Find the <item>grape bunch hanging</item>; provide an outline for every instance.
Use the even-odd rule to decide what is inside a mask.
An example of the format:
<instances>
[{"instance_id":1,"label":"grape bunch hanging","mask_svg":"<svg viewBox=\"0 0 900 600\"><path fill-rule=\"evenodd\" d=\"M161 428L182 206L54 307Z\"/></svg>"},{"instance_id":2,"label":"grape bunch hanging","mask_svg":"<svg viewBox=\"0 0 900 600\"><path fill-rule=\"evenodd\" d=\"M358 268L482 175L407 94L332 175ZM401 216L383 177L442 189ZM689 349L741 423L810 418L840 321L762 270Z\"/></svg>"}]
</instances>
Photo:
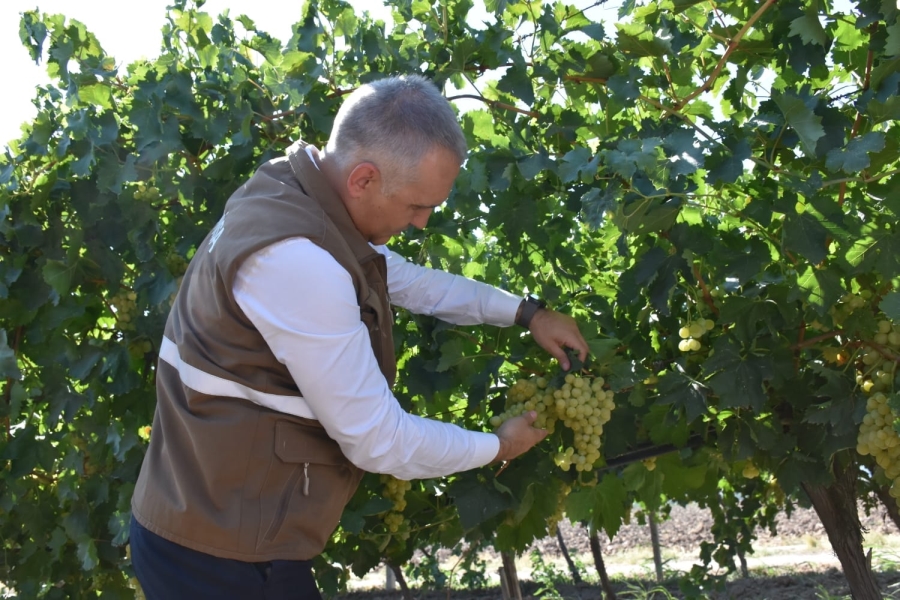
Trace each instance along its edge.
<instances>
[{"instance_id":1,"label":"grape bunch hanging","mask_svg":"<svg viewBox=\"0 0 900 600\"><path fill-rule=\"evenodd\" d=\"M614 404L614 392L604 389L604 378L570 373L565 376L563 385L558 389L551 386L545 377L535 377L517 380L508 390L504 412L491 418L491 425L497 427L507 420L531 410L538 414L534 427L545 429L552 435L559 424L571 431L573 438L572 445L558 450L554 456L554 462L560 468L567 471L573 466L579 471L589 471L601 456L603 426L610 420Z\"/></svg>"}]
</instances>

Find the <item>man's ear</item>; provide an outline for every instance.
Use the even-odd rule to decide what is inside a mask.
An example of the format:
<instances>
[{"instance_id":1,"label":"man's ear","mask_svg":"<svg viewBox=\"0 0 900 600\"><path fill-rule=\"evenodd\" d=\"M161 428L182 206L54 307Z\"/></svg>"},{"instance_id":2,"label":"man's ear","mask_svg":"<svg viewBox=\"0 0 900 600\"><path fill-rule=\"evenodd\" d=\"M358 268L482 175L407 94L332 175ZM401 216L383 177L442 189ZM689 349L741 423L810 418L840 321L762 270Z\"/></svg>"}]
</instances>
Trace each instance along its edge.
<instances>
[{"instance_id":1,"label":"man's ear","mask_svg":"<svg viewBox=\"0 0 900 600\"><path fill-rule=\"evenodd\" d=\"M351 197L356 198L360 198L369 194L374 190L380 190L381 186L381 175L379 170L372 162L362 162L352 169L347 179L347 188Z\"/></svg>"}]
</instances>

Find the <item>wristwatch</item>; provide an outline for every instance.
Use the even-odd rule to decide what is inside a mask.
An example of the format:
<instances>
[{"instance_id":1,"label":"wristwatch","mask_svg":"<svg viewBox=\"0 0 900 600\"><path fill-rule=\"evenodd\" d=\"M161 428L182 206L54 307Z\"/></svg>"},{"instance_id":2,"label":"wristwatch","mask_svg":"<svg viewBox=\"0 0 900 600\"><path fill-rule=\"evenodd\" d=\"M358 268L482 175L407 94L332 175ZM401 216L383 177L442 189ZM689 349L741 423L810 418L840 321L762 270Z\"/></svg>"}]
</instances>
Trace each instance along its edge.
<instances>
[{"instance_id":1,"label":"wristwatch","mask_svg":"<svg viewBox=\"0 0 900 600\"><path fill-rule=\"evenodd\" d=\"M546 308L546 302L530 295L526 295L521 302L515 324L527 329L529 328L531 321L538 310L541 309Z\"/></svg>"}]
</instances>

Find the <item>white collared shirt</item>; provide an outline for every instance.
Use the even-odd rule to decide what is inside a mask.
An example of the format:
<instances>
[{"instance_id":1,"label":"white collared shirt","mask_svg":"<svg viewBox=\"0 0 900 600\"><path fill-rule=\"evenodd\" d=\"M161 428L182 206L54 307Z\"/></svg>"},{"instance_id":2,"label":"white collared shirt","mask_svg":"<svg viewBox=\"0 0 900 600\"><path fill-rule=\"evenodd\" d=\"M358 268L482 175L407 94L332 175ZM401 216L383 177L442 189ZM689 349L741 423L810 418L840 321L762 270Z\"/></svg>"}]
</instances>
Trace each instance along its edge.
<instances>
[{"instance_id":1,"label":"white collared shirt","mask_svg":"<svg viewBox=\"0 0 900 600\"><path fill-rule=\"evenodd\" d=\"M489 464L499 450L499 440L494 434L464 430L457 426L411 415L399 406L377 364L366 327L360 320L360 309L350 275L329 253L306 238L294 238L271 245L248 258L238 271L233 288L236 301L261 334L278 360L285 364L304 396L301 401L337 443L350 461L366 471L388 473L402 479L437 477ZM483 323L504 326L512 325L521 299L495 287L455 275L415 265L383 246L373 247L386 257L391 303L416 313L428 314L459 325ZM295 276L302 268L302 277Z\"/></svg>"}]
</instances>

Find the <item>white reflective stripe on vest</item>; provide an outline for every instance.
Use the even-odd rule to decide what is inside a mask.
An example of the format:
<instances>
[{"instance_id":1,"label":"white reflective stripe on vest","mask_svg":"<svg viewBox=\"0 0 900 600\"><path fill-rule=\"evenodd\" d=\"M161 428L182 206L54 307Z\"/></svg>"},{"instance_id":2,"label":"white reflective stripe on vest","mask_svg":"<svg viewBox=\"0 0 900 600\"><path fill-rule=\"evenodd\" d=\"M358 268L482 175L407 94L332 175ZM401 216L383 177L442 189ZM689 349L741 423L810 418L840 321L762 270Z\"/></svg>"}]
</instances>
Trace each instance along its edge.
<instances>
[{"instance_id":1,"label":"white reflective stripe on vest","mask_svg":"<svg viewBox=\"0 0 900 600\"><path fill-rule=\"evenodd\" d=\"M308 419L316 419L306 401L300 396L291 396L271 394L258 391L239 383L207 373L182 361L176 344L168 338L164 336L160 350L159 357L177 370L183 385L197 392L213 396L232 397L245 399L264 407L280 412Z\"/></svg>"}]
</instances>

